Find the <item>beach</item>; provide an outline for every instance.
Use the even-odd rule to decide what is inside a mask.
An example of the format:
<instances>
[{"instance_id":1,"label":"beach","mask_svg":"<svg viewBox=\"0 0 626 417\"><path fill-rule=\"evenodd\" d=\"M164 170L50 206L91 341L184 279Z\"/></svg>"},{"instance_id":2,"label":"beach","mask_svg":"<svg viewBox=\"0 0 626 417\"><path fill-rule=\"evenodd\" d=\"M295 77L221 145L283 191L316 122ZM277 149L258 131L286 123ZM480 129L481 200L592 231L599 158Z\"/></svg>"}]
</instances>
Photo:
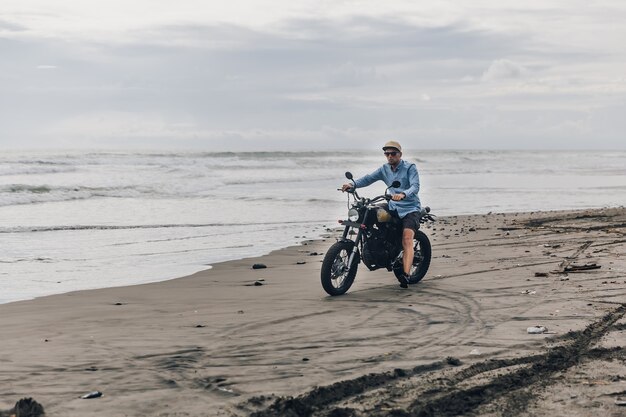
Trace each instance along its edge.
<instances>
[{"instance_id":1,"label":"beach","mask_svg":"<svg viewBox=\"0 0 626 417\"><path fill-rule=\"evenodd\" d=\"M319 282L320 262L336 234L257 257L218 263L210 269L182 278L156 283L73 292L0 305L0 326L3 341L0 347L0 409L9 409L20 398L31 397L43 405L49 416L269 416L310 415L359 416L548 415L554 416L623 415L622 396L626 398L626 333L626 208L448 216L424 230L434 244L431 267L424 280L404 291L387 271L368 271L361 265L353 286L344 297L328 297ZM87 400L79 397L98 390L103 396ZM539 335L527 332L533 325L546 327ZM264 264L268 268L252 269L253 264Z\"/></svg>"}]
</instances>

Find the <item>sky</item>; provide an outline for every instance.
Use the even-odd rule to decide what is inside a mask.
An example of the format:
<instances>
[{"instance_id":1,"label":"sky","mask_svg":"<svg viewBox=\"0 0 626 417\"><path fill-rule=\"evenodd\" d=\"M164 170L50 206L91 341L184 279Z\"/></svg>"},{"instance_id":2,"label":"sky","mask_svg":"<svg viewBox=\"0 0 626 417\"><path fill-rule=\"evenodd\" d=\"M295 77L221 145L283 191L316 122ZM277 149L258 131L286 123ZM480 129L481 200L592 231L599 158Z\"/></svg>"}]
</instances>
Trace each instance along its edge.
<instances>
[{"instance_id":1,"label":"sky","mask_svg":"<svg viewBox=\"0 0 626 417\"><path fill-rule=\"evenodd\" d=\"M237 150L372 149L392 138L410 149L607 149L626 150L626 47L626 3L621 0L543 0L539 1L377 0L181 0L175 1L153 0L3 0L0 4L0 147L5 149L50 148Z\"/></svg>"}]
</instances>

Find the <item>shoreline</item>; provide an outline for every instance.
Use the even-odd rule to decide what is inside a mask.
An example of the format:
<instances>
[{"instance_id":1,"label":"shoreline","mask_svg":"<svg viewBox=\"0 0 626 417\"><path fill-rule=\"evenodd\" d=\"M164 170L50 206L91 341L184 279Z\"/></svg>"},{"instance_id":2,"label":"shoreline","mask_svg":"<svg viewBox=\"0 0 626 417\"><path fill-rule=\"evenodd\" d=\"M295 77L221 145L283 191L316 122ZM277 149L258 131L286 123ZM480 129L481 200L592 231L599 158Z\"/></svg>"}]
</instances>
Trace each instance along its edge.
<instances>
[{"instance_id":1,"label":"shoreline","mask_svg":"<svg viewBox=\"0 0 626 417\"><path fill-rule=\"evenodd\" d=\"M545 348L546 339L562 337L570 330L581 330L626 300L626 261L623 256L626 209L620 208L449 216L425 230L433 244L433 263L424 281L402 292L392 274L360 268L354 285L344 297L327 297L319 283L319 262L334 239L308 241L257 257L216 263L210 268L185 277L146 284L71 292L0 305L0 325L4 338L0 356L3 367L0 409L8 408L21 397L30 396L42 404L50 415L245 415L257 411L272 415L271 403L287 396L304 395L313 387L354 380L363 376L437 363L448 357L457 358L463 367L486 360L535 354ZM552 273L578 251L576 263L598 263L602 268L578 273ZM563 415L583 415L585 393L577 393L577 401L563 399ZM594 372L625 373L620 364L606 361ZM407 396L384 400L399 409L411 409ZM624 336L608 329L609 346L624 346ZM552 334L528 335L525 329L532 325L545 325ZM594 394L626 385L620 378L615 384L593 385ZM93 390L103 391L104 397L84 401L77 397ZM355 399L347 395L341 406L353 408ZM253 263L266 263L266 269L251 270ZM608 398L599 402L607 409L612 405ZM549 407L541 399L530 406Z\"/></svg>"},{"instance_id":2,"label":"shoreline","mask_svg":"<svg viewBox=\"0 0 626 417\"><path fill-rule=\"evenodd\" d=\"M298 247L310 243L319 241L337 232L337 230L344 230L340 225L334 228L320 225L315 227L325 228L325 231L317 231L313 229L309 232L315 236L307 237L299 243L281 247L256 255L248 256L221 261L209 264L198 264L195 272L174 276L170 275L168 278L159 278L153 281L142 282L92 288L79 289L42 295L38 295L28 298L0 302L0 306L27 301L34 301L42 298L86 291L95 291L110 288L121 288L152 284L185 278L211 269L216 265L248 259L255 259L270 255L274 252L294 247ZM536 212L495 211L486 213L468 213L438 216L439 219L474 216L509 214L529 215ZM565 213L591 210L592 211L612 209L618 209L622 207L586 207L588 208L537 211L537 213ZM333 223L329 219L326 224Z\"/></svg>"}]
</instances>

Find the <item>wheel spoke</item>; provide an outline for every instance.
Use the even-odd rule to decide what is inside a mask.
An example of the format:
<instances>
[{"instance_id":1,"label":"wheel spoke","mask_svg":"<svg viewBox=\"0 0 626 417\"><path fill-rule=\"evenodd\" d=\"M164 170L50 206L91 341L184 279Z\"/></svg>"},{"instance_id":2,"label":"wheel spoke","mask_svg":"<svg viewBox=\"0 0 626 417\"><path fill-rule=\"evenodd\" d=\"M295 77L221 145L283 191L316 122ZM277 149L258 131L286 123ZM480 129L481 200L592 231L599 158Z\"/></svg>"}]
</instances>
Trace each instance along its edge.
<instances>
[{"instance_id":1,"label":"wheel spoke","mask_svg":"<svg viewBox=\"0 0 626 417\"><path fill-rule=\"evenodd\" d=\"M335 288L340 288L343 286L349 272L347 267L348 255L346 251L341 251L336 257L331 270L331 282Z\"/></svg>"}]
</instances>

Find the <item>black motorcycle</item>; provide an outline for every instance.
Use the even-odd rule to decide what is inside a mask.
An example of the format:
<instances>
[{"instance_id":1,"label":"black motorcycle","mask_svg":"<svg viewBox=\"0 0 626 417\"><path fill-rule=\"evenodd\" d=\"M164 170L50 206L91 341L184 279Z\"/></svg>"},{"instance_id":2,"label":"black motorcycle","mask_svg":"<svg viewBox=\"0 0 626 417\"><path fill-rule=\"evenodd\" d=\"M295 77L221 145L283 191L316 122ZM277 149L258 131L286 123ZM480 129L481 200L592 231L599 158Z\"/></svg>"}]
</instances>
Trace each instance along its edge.
<instances>
[{"instance_id":1,"label":"black motorcycle","mask_svg":"<svg viewBox=\"0 0 626 417\"><path fill-rule=\"evenodd\" d=\"M369 270L384 268L393 272L399 280L403 274L402 221L388 210L387 202L391 199L388 189L400 186L399 181L395 181L383 194L371 199L360 197L354 187L348 191L348 220L339 221L345 226L342 237L328 249L323 261L321 271L321 282L324 289L331 296L344 294L353 284L359 263L362 261ZM431 246L429 238L419 229L414 236L414 260L409 276L409 284L416 284L426 275L431 261ZM424 207L420 214L420 223L435 221L436 217L430 214L430 207ZM354 179L351 172L346 172L346 177L350 180ZM350 206L351 195L355 199Z\"/></svg>"}]
</instances>

